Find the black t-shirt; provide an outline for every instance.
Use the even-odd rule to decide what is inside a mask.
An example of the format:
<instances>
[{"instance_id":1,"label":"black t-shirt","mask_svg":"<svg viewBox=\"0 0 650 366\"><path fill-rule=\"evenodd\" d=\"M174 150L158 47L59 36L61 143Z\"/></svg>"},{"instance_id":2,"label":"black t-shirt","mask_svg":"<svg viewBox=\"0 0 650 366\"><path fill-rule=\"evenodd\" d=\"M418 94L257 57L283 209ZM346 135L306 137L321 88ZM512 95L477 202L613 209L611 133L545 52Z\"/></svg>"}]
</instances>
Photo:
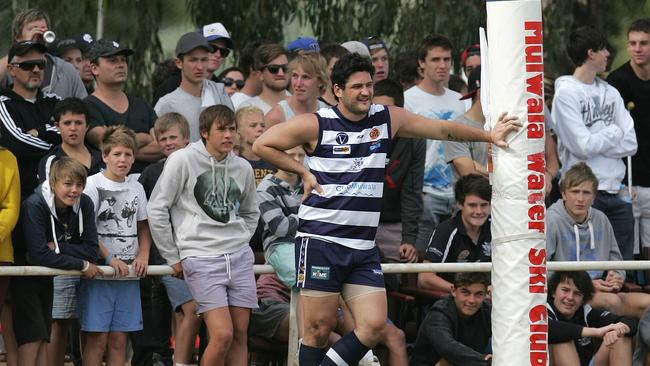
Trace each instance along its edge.
<instances>
[{"instance_id":1,"label":"black t-shirt","mask_svg":"<svg viewBox=\"0 0 650 366\"><path fill-rule=\"evenodd\" d=\"M637 153L632 157L632 174L633 184L645 187L650 187L650 143L646 143L650 140L650 80L645 81L638 78L631 67L629 62L626 63L609 74L607 81L620 92L625 104L633 119L638 145Z\"/></svg>"},{"instance_id":2,"label":"black t-shirt","mask_svg":"<svg viewBox=\"0 0 650 366\"><path fill-rule=\"evenodd\" d=\"M100 126L124 125L137 133L149 133L154 124L157 117L155 111L143 100L137 97L131 95L127 95L129 105L126 113L118 113L99 99L93 95L89 95L85 100L89 115L89 129ZM131 169L131 173L140 173L149 163L140 161L136 161Z\"/></svg>"},{"instance_id":3,"label":"black t-shirt","mask_svg":"<svg viewBox=\"0 0 650 366\"><path fill-rule=\"evenodd\" d=\"M246 159L249 163L253 169L254 173L255 181L257 187L264 177L269 174L273 174L278 170L273 165L261 159L259 160L250 160ZM241 157L245 159L242 155Z\"/></svg>"},{"instance_id":4,"label":"black t-shirt","mask_svg":"<svg viewBox=\"0 0 650 366\"><path fill-rule=\"evenodd\" d=\"M149 200L152 192L163 170L165 160L161 160L146 167L138 179L139 183L143 186L147 199ZM160 254L152 240L152 244L150 248L149 265L163 265L167 263Z\"/></svg>"},{"instance_id":5,"label":"black t-shirt","mask_svg":"<svg viewBox=\"0 0 650 366\"><path fill-rule=\"evenodd\" d=\"M476 262L491 262L491 232L490 228L491 222L490 218L482 225L476 245L467 234L462 219L460 211L455 216L443 222L436 228L431 241L425 253L425 259L433 263L453 263ZM455 273L448 273L438 273L439 276L449 282L453 282Z\"/></svg>"}]
</instances>

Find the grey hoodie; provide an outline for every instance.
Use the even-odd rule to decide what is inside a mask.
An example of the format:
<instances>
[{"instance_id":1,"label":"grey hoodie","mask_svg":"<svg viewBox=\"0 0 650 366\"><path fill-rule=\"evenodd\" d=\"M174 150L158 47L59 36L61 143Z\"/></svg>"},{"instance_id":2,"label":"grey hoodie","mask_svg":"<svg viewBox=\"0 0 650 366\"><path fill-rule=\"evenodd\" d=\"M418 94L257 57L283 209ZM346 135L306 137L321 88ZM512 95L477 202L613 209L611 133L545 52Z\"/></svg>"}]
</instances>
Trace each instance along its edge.
<instances>
[{"instance_id":1,"label":"grey hoodie","mask_svg":"<svg viewBox=\"0 0 650 366\"><path fill-rule=\"evenodd\" d=\"M547 261L621 261L622 257L610 222L604 213L592 207L589 211L587 218L583 223L577 223L566 211L563 200L561 198L547 210ZM602 277L603 271L588 271L592 279ZM625 271L619 270L618 273L625 277Z\"/></svg>"},{"instance_id":2,"label":"grey hoodie","mask_svg":"<svg viewBox=\"0 0 650 366\"><path fill-rule=\"evenodd\" d=\"M257 226L259 213L253 170L245 160L230 153L220 162L210 155L202 141L197 141L170 155L154 189L147 207L149 224L152 236L161 255L171 265L187 257L217 256L234 252L247 245Z\"/></svg>"}]
</instances>

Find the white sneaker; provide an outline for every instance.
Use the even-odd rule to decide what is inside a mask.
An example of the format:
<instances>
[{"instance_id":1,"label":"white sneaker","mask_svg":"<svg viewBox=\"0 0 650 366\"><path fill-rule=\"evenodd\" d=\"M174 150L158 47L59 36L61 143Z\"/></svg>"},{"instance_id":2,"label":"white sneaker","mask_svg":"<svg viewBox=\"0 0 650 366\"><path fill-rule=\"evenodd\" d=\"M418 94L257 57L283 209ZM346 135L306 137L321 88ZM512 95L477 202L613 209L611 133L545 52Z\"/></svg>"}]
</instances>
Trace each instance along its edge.
<instances>
[{"instance_id":1,"label":"white sneaker","mask_svg":"<svg viewBox=\"0 0 650 366\"><path fill-rule=\"evenodd\" d=\"M360 361L357 366L381 366L381 365L377 356L372 353L371 349Z\"/></svg>"}]
</instances>

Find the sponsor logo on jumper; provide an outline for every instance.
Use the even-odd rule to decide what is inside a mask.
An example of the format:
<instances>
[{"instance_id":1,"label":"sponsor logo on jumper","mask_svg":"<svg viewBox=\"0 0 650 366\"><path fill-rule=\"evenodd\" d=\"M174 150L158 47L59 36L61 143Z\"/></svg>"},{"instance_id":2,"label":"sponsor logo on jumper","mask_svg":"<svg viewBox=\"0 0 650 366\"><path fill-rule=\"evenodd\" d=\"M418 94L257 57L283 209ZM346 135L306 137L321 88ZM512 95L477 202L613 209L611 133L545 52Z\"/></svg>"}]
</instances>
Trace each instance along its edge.
<instances>
[{"instance_id":1,"label":"sponsor logo on jumper","mask_svg":"<svg viewBox=\"0 0 650 366\"><path fill-rule=\"evenodd\" d=\"M467 250L463 250L458 254L457 258L457 262L466 262L468 257L469 257L470 252Z\"/></svg>"},{"instance_id":2,"label":"sponsor logo on jumper","mask_svg":"<svg viewBox=\"0 0 650 366\"><path fill-rule=\"evenodd\" d=\"M339 132L336 136L336 140L339 145L344 145L348 142L348 138L349 139L347 134L343 132Z\"/></svg>"},{"instance_id":3,"label":"sponsor logo on jumper","mask_svg":"<svg viewBox=\"0 0 650 366\"><path fill-rule=\"evenodd\" d=\"M372 128L369 134L370 139L375 140L380 136L380 131L376 128Z\"/></svg>"},{"instance_id":4,"label":"sponsor logo on jumper","mask_svg":"<svg viewBox=\"0 0 650 366\"><path fill-rule=\"evenodd\" d=\"M330 276L330 267L322 266L311 266L311 273L310 277L311 279L320 280L329 280Z\"/></svg>"},{"instance_id":5,"label":"sponsor logo on jumper","mask_svg":"<svg viewBox=\"0 0 650 366\"><path fill-rule=\"evenodd\" d=\"M334 146L333 147L333 154L347 154L349 155L351 150L349 145L336 145Z\"/></svg>"},{"instance_id":6,"label":"sponsor logo on jumper","mask_svg":"<svg viewBox=\"0 0 650 366\"><path fill-rule=\"evenodd\" d=\"M380 147L381 147L381 142L374 142L376 143L372 143L369 148L371 150L369 151L374 151Z\"/></svg>"},{"instance_id":7,"label":"sponsor logo on jumper","mask_svg":"<svg viewBox=\"0 0 650 366\"><path fill-rule=\"evenodd\" d=\"M374 275L383 276L383 271L380 269L373 269L372 271Z\"/></svg>"},{"instance_id":8,"label":"sponsor logo on jumper","mask_svg":"<svg viewBox=\"0 0 650 366\"><path fill-rule=\"evenodd\" d=\"M353 165L352 170L358 170L364 167L364 159L362 158L355 158L353 162Z\"/></svg>"},{"instance_id":9,"label":"sponsor logo on jumper","mask_svg":"<svg viewBox=\"0 0 650 366\"><path fill-rule=\"evenodd\" d=\"M347 185L340 185L336 186L336 193L344 193L350 196L356 196L375 197L376 193L379 188L377 183L366 183L354 182Z\"/></svg>"}]
</instances>

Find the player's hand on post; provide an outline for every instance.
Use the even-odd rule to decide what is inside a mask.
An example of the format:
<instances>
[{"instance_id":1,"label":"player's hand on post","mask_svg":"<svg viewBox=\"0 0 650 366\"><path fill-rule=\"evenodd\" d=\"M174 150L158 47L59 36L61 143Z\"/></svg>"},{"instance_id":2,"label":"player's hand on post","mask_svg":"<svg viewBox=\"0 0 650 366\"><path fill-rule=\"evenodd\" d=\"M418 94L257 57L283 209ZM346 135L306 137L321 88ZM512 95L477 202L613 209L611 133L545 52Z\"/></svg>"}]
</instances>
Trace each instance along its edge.
<instances>
[{"instance_id":1,"label":"player's hand on post","mask_svg":"<svg viewBox=\"0 0 650 366\"><path fill-rule=\"evenodd\" d=\"M303 174L302 178L304 187L304 192L302 200L303 202L311 194L314 189L318 194L323 195L324 193L323 189L318 183L316 177L312 173L307 171L307 172Z\"/></svg>"},{"instance_id":2,"label":"player's hand on post","mask_svg":"<svg viewBox=\"0 0 650 366\"><path fill-rule=\"evenodd\" d=\"M506 141L507 135L511 132L517 131L521 125L517 116L508 116L505 112L500 115L498 120L490 132L491 142L500 147L504 148L508 147L508 143Z\"/></svg>"}]
</instances>

